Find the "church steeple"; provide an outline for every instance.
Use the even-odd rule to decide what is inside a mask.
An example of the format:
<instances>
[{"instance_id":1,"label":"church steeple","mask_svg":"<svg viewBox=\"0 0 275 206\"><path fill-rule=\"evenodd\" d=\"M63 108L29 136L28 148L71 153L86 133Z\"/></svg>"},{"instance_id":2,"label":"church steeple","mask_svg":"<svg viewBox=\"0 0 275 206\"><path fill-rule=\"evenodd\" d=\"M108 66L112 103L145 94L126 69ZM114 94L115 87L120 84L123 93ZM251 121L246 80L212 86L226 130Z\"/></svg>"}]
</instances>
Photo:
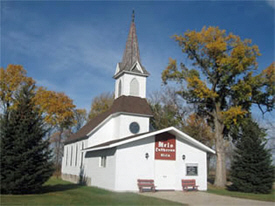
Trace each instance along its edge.
<instances>
[{"instance_id":1,"label":"church steeple","mask_svg":"<svg viewBox=\"0 0 275 206\"><path fill-rule=\"evenodd\" d=\"M133 9L132 16L132 22L134 22L135 16L134 10Z\"/></svg>"},{"instance_id":2,"label":"church steeple","mask_svg":"<svg viewBox=\"0 0 275 206\"><path fill-rule=\"evenodd\" d=\"M132 19L128 36L122 60L122 62L118 63L115 74L113 78L116 79L115 98L123 95L130 96L135 96L143 98L146 98L146 77L150 76L146 70L141 63L138 43L136 31L135 20L135 15L134 10L132 14Z\"/></svg>"},{"instance_id":3,"label":"church steeple","mask_svg":"<svg viewBox=\"0 0 275 206\"><path fill-rule=\"evenodd\" d=\"M128 37L126 44L126 49L125 47L123 58L121 64L121 69L124 70L129 70L129 68L133 66L133 65L137 60L140 64L140 58L139 49L137 37L136 33L136 29L134 19L134 12L133 10L132 19L132 20Z\"/></svg>"},{"instance_id":4,"label":"church steeple","mask_svg":"<svg viewBox=\"0 0 275 206\"><path fill-rule=\"evenodd\" d=\"M149 74L142 65L141 63L139 49L136 31L135 20L135 14L133 9L131 24L127 40L126 45L123 56L122 60L123 61L119 63L119 67L114 77L118 76L116 75L123 72L124 71L139 73L139 74L148 76ZM139 65L139 67L136 65L138 61Z\"/></svg>"}]
</instances>

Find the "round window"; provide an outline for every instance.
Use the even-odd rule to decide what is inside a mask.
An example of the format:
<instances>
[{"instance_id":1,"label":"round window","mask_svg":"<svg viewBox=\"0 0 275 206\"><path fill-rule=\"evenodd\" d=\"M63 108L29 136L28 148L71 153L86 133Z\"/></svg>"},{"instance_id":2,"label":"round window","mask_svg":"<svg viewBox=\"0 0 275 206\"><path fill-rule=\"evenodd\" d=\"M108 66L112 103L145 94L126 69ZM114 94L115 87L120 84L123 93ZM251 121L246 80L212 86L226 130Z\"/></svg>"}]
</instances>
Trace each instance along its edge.
<instances>
[{"instance_id":1,"label":"round window","mask_svg":"<svg viewBox=\"0 0 275 206\"><path fill-rule=\"evenodd\" d=\"M135 134L138 133L140 128L138 123L136 122L132 122L129 127L129 128L131 132L131 133Z\"/></svg>"}]
</instances>

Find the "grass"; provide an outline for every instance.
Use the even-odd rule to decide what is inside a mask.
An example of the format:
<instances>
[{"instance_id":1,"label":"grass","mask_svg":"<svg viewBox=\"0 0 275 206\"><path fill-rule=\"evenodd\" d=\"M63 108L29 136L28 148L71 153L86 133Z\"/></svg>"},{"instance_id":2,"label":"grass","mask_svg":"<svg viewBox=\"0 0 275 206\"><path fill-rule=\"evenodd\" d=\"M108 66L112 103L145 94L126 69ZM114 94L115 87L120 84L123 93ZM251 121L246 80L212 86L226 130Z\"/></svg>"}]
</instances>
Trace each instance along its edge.
<instances>
[{"instance_id":1,"label":"grass","mask_svg":"<svg viewBox=\"0 0 275 206\"><path fill-rule=\"evenodd\" d=\"M53 177L44 185L40 194L26 195L0 195L1 200L0 205L37 205L35 206L44 205L107 205L182 205L182 204L155 198L143 196L133 193L121 193L113 192L93 187L82 186L74 184Z\"/></svg>"},{"instance_id":2,"label":"grass","mask_svg":"<svg viewBox=\"0 0 275 206\"><path fill-rule=\"evenodd\" d=\"M261 194L247 193L231 191L226 190L226 189L214 187L213 185L209 184L208 185L208 190L207 192L214 194L226 196L241 198L256 200L263 201L268 201L275 202L275 190L273 189L271 194Z\"/></svg>"}]
</instances>

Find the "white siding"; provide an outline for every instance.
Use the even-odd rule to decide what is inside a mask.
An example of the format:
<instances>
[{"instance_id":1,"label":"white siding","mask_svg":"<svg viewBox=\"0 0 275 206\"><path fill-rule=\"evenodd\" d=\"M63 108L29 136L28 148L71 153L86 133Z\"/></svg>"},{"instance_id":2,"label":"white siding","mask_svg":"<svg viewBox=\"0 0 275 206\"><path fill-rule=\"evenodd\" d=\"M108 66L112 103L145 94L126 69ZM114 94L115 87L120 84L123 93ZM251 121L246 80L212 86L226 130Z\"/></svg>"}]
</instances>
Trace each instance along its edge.
<instances>
[{"instance_id":1,"label":"white siding","mask_svg":"<svg viewBox=\"0 0 275 206\"><path fill-rule=\"evenodd\" d=\"M149 137L141 140L120 146L117 148L116 185L116 191L138 191L137 184L137 179L155 179L156 189L169 189L182 190L181 179L195 179L198 186L199 184L199 190L207 190L207 176L206 153L184 142L180 139L176 138L176 160L155 160L155 137ZM198 176L186 176L186 163L198 163ZM168 176L173 174L174 176L166 187L160 181L159 175ZM145 158L145 153L149 153L149 159ZM185 160L182 159L182 155L186 156ZM170 182L174 184L171 186Z\"/></svg>"},{"instance_id":2,"label":"white siding","mask_svg":"<svg viewBox=\"0 0 275 206\"><path fill-rule=\"evenodd\" d=\"M116 133L115 130L115 118L112 118L108 120L104 125L100 127L95 131L91 134L88 140L88 147L94 146L95 145L100 144L104 142L109 141L115 138Z\"/></svg>"},{"instance_id":3,"label":"white siding","mask_svg":"<svg viewBox=\"0 0 275 206\"><path fill-rule=\"evenodd\" d=\"M137 179L154 179L154 144L155 138L153 136L145 139L120 146L117 149L116 183L116 191L138 191L137 184ZM149 158L147 160L145 157L146 152L149 154Z\"/></svg>"},{"instance_id":4,"label":"white siding","mask_svg":"<svg viewBox=\"0 0 275 206\"><path fill-rule=\"evenodd\" d=\"M69 174L79 176L80 174L81 154L82 144L83 144L85 148L86 143L85 144L86 140L81 141L65 145L64 148L65 154L62 159L62 171L60 171L64 174ZM77 148L77 155L76 152L76 146ZM85 151L83 155L84 157L85 153ZM71 159L71 155L72 153L72 157Z\"/></svg>"},{"instance_id":5,"label":"white siding","mask_svg":"<svg viewBox=\"0 0 275 206\"><path fill-rule=\"evenodd\" d=\"M176 138L176 160L155 160L155 137L151 136L140 140L121 145L116 148L90 152L86 152L84 160L84 175L89 178L91 185L111 190L120 191L138 191L137 183L137 179L154 179L156 186L159 190L168 188L178 190L182 190L181 179L195 179L198 186L199 184L199 190L207 190L207 163L206 152L203 151L191 145L180 138ZM62 173L74 175L80 175L80 162L81 155L79 150L77 167L73 161L73 166L66 165L64 160L62 164ZM198 176L186 176L186 164L198 164ZM75 147L78 143L78 149L82 147L82 141L70 144L65 146L65 152L68 148L69 157L71 153L71 147L72 145L75 153ZM106 168L100 167L100 156L107 156ZM168 186L165 182L161 182L161 178L166 176L170 178ZM147 160L144 154L149 153L149 157ZM181 158L184 154L186 159Z\"/></svg>"},{"instance_id":6,"label":"white siding","mask_svg":"<svg viewBox=\"0 0 275 206\"><path fill-rule=\"evenodd\" d=\"M150 121L149 117L145 117L137 116L123 114L118 116L115 119L116 124L115 125L116 131L116 135L115 139L133 135L130 131L129 127L132 122L136 122L139 124L140 128L139 132L137 133L142 133L149 132L149 121Z\"/></svg>"},{"instance_id":7,"label":"white siding","mask_svg":"<svg viewBox=\"0 0 275 206\"><path fill-rule=\"evenodd\" d=\"M117 98L122 95L129 96L129 95L136 96L143 98L146 98L146 79L147 77L124 73L124 74L117 79L116 78L115 87L115 98ZM138 83L138 89L137 87L138 93L139 94L132 94L131 92L131 88L130 86L133 79L136 79ZM121 92L119 96L119 85L121 81Z\"/></svg>"},{"instance_id":8,"label":"white siding","mask_svg":"<svg viewBox=\"0 0 275 206\"><path fill-rule=\"evenodd\" d=\"M177 174L176 174L178 179L194 179L196 180L196 184L199 185L199 190L207 190L207 153L195 147L188 144L182 140L177 140L177 152L176 157L178 161L177 160L176 166L177 170ZM198 176L186 176L186 164L190 164L191 163L197 163L198 165ZM181 189L181 183L182 182L178 181L176 187L177 189ZM185 160L182 159L182 155L185 155Z\"/></svg>"},{"instance_id":9,"label":"white siding","mask_svg":"<svg viewBox=\"0 0 275 206\"><path fill-rule=\"evenodd\" d=\"M96 186L102 188L104 188L110 190L115 190L115 183L116 179L115 176L116 163L115 165L116 159L116 149L114 148L112 149L104 150L91 152L87 152L85 158L86 168L85 172L86 176L90 178L91 180L91 186ZM100 167L100 162L101 156L106 156L106 167Z\"/></svg>"},{"instance_id":10,"label":"white siding","mask_svg":"<svg viewBox=\"0 0 275 206\"><path fill-rule=\"evenodd\" d=\"M109 141L122 138L127 136L134 135L129 131L129 126L131 122L136 122L140 125L140 129L139 133L149 132L149 117L133 116L135 115L120 114L120 115L110 118L106 123L91 134L88 140L88 147L89 147L103 143Z\"/></svg>"}]
</instances>

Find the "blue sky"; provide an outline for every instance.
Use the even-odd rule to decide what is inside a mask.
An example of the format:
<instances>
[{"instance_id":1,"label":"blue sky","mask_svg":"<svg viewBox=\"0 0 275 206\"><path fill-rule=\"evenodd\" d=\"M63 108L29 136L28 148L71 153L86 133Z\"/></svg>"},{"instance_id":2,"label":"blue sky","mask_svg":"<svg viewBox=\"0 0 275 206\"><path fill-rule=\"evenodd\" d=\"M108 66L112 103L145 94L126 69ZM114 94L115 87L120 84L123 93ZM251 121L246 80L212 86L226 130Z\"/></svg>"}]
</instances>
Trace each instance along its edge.
<instances>
[{"instance_id":1,"label":"blue sky","mask_svg":"<svg viewBox=\"0 0 275 206\"><path fill-rule=\"evenodd\" d=\"M130 25L132 9L135 9L136 17L135 19L142 63L151 74L147 82L147 96L154 91L159 90L161 86L161 73L167 65L169 56L187 64L188 60L181 52L178 46L170 37L175 34L181 34L189 29L199 31L204 26L217 26L244 38L252 39L253 44L257 44L262 54L258 59L260 69L264 69L274 61L274 13L275 5L274 1L143 1L23 1L1 1L1 67L5 68L9 64L21 64L27 71L27 75L33 77L39 86L43 86L55 91L64 92L72 99L78 108L85 108L89 110L92 99L103 92L114 92L114 79L112 79L117 63L121 61Z\"/></svg>"}]
</instances>

